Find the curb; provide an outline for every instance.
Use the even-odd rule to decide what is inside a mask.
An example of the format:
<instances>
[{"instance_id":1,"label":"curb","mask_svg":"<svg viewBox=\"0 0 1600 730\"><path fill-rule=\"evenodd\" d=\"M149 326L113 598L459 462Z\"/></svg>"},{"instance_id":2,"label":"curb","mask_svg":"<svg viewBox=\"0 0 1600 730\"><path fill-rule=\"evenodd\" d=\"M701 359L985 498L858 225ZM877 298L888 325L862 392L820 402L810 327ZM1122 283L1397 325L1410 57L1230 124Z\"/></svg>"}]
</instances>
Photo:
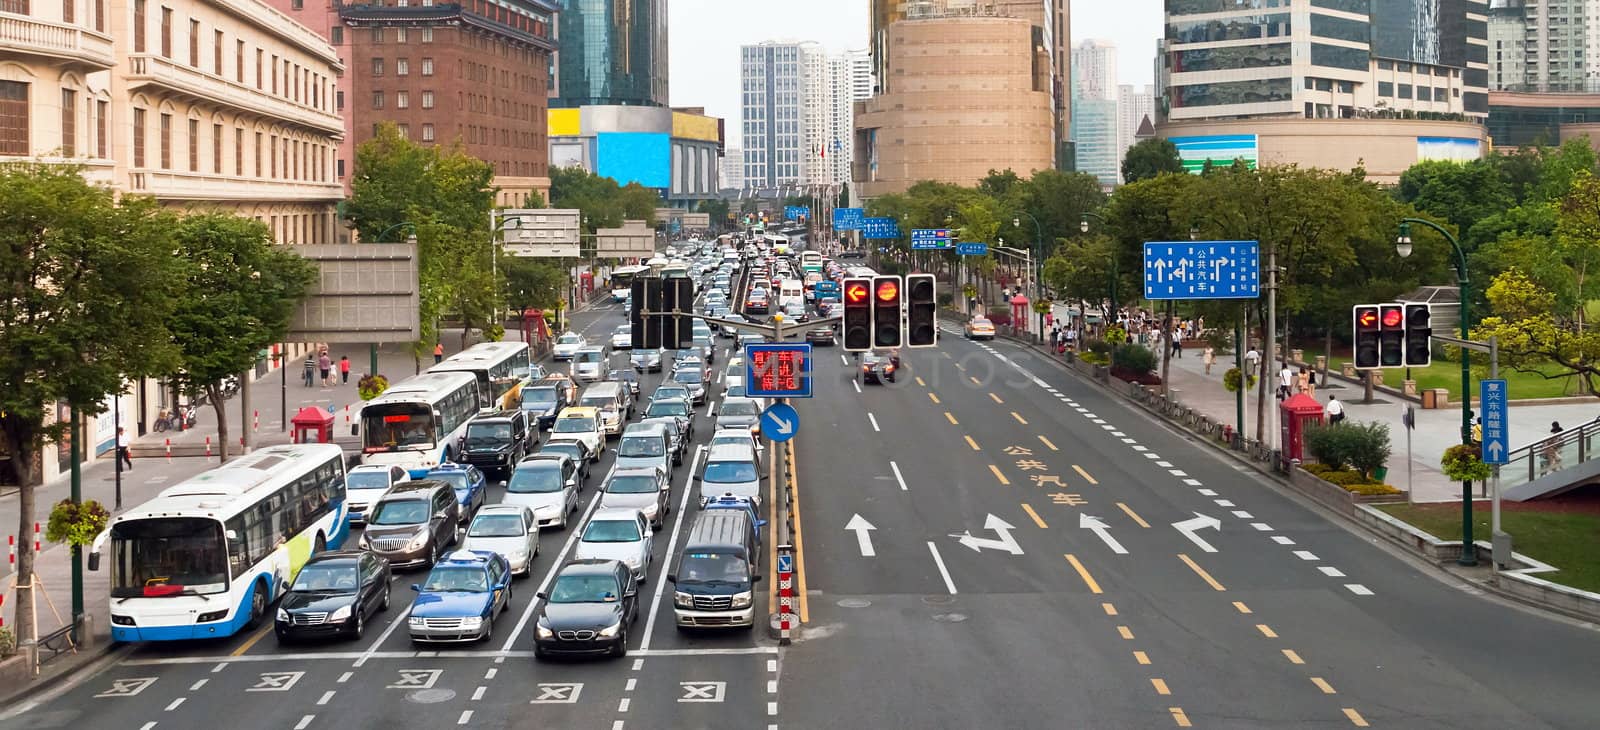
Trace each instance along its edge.
<instances>
[{"instance_id":1,"label":"curb","mask_svg":"<svg viewBox=\"0 0 1600 730\"><path fill-rule=\"evenodd\" d=\"M64 659L58 671L54 669L31 680L14 691L0 695L0 706L7 709L0 713L0 720L18 715L30 709L29 700L37 698L63 685L69 685L76 679L89 677L112 666L134 650L131 644L113 642L106 636L106 642L80 649L75 659Z\"/></svg>"}]
</instances>

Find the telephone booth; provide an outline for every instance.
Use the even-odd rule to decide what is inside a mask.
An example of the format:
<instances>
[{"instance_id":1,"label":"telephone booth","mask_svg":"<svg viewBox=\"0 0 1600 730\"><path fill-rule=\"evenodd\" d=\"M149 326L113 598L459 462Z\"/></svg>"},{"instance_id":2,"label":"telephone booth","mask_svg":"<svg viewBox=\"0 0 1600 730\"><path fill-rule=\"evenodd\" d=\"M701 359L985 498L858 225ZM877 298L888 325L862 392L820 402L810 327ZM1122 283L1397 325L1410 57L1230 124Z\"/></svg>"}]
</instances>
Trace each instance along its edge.
<instances>
[{"instance_id":1,"label":"telephone booth","mask_svg":"<svg viewBox=\"0 0 1600 730\"><path fill-rule=\"evenodd\" d=\"M304 407L298 411L291 421L292 428L291 435L294 443L331 443L334 418L333 412L317 407Z\"/></svg>"},{"instance_id":2,"label":"telephone booth","mask_svg":"<svg viewBox=\"0 0 1600 730\"><path fill-rule=\"evenodd\" d=\"M1304 453L1303 442L1306 431L1313 425L1321 425L1324 421L1324 407L1313 398L1303 393L1297 393L1280 403L1280 419L1282 431L1283 459L1304 462Z\"/></svg>"}]
</instances>

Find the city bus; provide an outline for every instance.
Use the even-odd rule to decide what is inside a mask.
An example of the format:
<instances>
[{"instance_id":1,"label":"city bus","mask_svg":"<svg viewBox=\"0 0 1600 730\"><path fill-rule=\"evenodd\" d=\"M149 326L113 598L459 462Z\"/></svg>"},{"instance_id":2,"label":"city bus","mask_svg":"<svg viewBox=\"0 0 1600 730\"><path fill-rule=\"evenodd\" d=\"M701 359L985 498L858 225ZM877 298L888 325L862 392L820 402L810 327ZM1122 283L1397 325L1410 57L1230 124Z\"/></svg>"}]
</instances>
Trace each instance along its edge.
<instances>
[{"instance_id":1,"label":"city bus","mask_svg":"<svg viewBox=\"0 0 1600 730\"><path fill-rule=\"evenodd\" d=\"M800 266L802 271L807 273L816 272L821 273L823 266L821 251L811 250L807 250L800 253Z\"/></svg>"},{"instance_id":2,"label":"city bus","mask_svg":"<svg viewBox=\"0 0 1600 730\"><path fill-rule=\"evenodd\" d=\"M520 390L520 386L530 375L532 360L527 342L515 341L479 343L449 357L429 369L428 373L449 372L470 372L478 379L479 407L486 410L501 410L500 404L508 401L508 392ZM520 396L510 396L509 402L520 404Z\"/></svg>"},{"instance_id":3,"label":"city bus","mask_svg":"<svg viewBox=\"0 0 1600 730\"><path fill-rule=\"evenodd\" d=\"M333 444L312 443L265 447L165 489L148 502L113 518L91 547L89 569L99 570L102 548L109 541L111 639L122 642L205 639L228 636L270 620L266 607L287 589L311 554L340 547L346 536L344 456L341 448Z\"/></svg>"},{"instance_id":4,"label":"city bus","mask_svg":"<svg viewBox=\"0 0 1600 730\"><path fill-rule=\"evenodd\" d=\"M452 461L453 449L465 432L468 421L479 413L481 403L476 375L465 372L426 372L397 383L363 406L357 423L352 426L353 435L360 435L363 463L403 466L415 478L423 478L432 467Z\"/></svg>"},{"instance_id":5,"label":"city bus","mask_svg":"<svg viewBox=\"0 0 1600 730\"><path fill-rule=\"evenodd\" d=\"M610 279L611 294L614 302L622 302L630 296L632 282L638 276L646 272L650 271L650 267L642 265L618 267L611 272Z\"/></svg>"}]
</instances>

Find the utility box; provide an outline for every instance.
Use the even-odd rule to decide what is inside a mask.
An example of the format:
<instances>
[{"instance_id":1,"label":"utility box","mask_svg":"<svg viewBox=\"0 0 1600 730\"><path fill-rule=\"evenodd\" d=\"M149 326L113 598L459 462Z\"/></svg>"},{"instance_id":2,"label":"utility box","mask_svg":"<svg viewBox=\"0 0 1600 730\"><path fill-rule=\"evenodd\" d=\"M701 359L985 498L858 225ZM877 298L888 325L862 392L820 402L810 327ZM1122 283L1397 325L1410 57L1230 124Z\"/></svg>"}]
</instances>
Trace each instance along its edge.
<instances>
[{"instance_id":1,"label":"utility box","mask_svg":"<svg viewBox=\"0 0 1600 730\"><path fill-rule=\"evenodd\" d=\"M1311 426L1323 424L1325 414L1323 406L1313 398L1303 393L1298 393L1283 401L1280 406L1281 412L1283 455L1285 459L1304 462L1304 435Z\"/></svg>"}]
</instances>

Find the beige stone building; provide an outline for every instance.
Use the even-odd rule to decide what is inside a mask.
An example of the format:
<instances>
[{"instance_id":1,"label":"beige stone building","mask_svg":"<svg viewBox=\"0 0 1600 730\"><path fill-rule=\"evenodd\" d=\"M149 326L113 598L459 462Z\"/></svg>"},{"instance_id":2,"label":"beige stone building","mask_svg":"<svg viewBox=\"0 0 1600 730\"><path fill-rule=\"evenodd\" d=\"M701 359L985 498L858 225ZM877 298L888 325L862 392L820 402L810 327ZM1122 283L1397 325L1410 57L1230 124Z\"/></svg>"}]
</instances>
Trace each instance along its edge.
<instances>
[{"instance_id":1,"label":"beige stone building","mask_svg":"<svg viewBox=\"0 0 1600 730\"><path fill-rule=\"evenodd\" d=\"M1227 165L1239 158L1254 166L1280 166L1287 165L1344 170L1360 167L1366 170L1367 179L1385 185L1397 184L1402 173L1417 162L1432 160L1469 161L1488 153L1489 145L1488 129L1477 122L1403 119L1306 119L1288 117L1229 120L1204 120L1162 123L1154 128L1157 135L1173 141L1187 169L1197 173L1208 159L1215 165Z\"/></svg>"},{"instance_id":2,"label":"beige stone building","mask_svg":"<svg viewBox=\"0 0 1600 730\"><path fill-rule=\"evenodd\" d=\"M1034 45L1034 24L1023 18L961 15L899 20L886 27L885 43L892 50L879 95L856 105L854 178L863 199L903 191L919 180L933 180L973 186L992 169L1011 169L1023 176L1054 166L1055 115L1053 107L1050 48Z\"/></svg>"}]
</instances>

